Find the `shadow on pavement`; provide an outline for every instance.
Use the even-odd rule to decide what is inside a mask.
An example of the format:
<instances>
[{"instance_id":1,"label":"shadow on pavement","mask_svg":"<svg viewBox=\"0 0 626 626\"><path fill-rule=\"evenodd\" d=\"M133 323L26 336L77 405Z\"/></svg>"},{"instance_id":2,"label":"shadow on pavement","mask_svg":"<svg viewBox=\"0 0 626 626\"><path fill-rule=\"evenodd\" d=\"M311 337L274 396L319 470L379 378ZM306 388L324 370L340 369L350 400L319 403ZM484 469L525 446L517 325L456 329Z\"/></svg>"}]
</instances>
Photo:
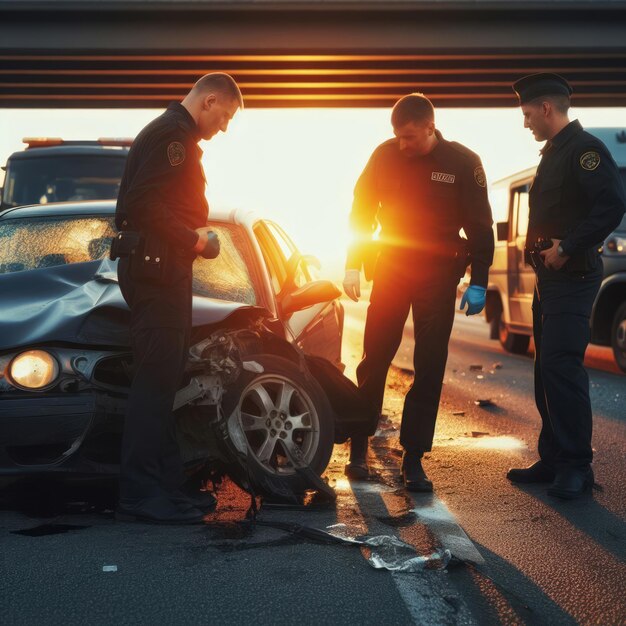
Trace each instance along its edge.
<instances>
[{"instance_id":1,"label":"shadow on pavement","mask_svg":"<svg viewBox=\"0 0 626 626\"><path fill-rule=\"evenodd\" d=\"M487 563L479 566L470 566L450 569L450 581L461 590L465 598L472 606L472 613L481 624L514 623L522 623L534 626L575 625L577 621L542 591L543 590L505 559L477 542L477 546Z\"/></svg>"},{"instance_id":2,"label":"shadow on pavement","mask_svg":"<svg viewBox=\"0 0 626 626\"><path fill-rule=\"evenodd\" d=\"M561 500L547 495L543 487L530 485L526 486L514 485L518 489L535 498L561 515L570 523L589 537L596 543L620 560L626 564L626 521L608 510L595 500L593 493L588 494L576 500Z\"/></svg>"},{"instance_id":3,"label":"shadow on pavement","mask_svg":"<svg viewBox=\"0 0 626 626\"><path fill-rule=\"evenodd\" d=\"M108 479L73 480L44 477L36 478L31 477L0 484L0 510L18 512L32 518L51 518L66 514L79 514L98 513L112 516L118 496L118 484L116 480Z\"/></svg>"}]
</instances>

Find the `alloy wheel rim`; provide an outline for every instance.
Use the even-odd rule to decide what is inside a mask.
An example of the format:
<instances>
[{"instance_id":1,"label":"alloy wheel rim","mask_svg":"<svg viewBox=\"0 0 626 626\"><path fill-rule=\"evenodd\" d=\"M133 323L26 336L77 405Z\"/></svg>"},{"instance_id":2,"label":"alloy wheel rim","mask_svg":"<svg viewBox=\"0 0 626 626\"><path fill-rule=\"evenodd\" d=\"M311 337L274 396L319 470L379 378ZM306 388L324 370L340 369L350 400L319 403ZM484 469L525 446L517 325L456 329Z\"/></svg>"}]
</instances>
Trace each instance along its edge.
<instances>
[{"instance_id":1,"label":"alloy wheel rim","mask_svg":"<svg viewBox=\"0 0 626 626\"><path fill-rule=\"evenodd\" d=\"M287 475L295 473L293 458L301 459L307 464L311 463L319 446L320 427L319 416L312 401L306 392L286 377L273 375L258 378L243 391L239 406L239 421L249 450L260 464L273 473Z\"/></svg>"}]
</instances>

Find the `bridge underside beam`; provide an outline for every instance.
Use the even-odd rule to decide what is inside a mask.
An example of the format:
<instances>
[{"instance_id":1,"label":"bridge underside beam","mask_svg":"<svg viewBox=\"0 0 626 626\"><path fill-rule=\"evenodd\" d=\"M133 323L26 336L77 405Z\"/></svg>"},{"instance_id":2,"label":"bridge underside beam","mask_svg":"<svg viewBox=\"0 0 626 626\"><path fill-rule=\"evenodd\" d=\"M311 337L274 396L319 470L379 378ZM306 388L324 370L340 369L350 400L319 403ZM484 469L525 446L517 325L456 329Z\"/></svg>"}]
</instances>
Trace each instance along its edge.
<instances>
[{"instance_id":1,"label":"bridge underside beam","mask_svg":"<svg viewBox=\"0 0 626 626\"><path fill-rule=\"evenodd\" d=\"M39 12L0 11L0 107L160 107L183 96L198 77L210 71L224 71L233 75L241 86L248 107L387 107L407 92L422 91L439 107L496 107L517 105L510 84L527 73L550 70L564 74L575 86L575 106L626 106L626 11L534 11L439 11L411 12L269 12L265 11L149 12Z\"/></svg>"}]
</instances>

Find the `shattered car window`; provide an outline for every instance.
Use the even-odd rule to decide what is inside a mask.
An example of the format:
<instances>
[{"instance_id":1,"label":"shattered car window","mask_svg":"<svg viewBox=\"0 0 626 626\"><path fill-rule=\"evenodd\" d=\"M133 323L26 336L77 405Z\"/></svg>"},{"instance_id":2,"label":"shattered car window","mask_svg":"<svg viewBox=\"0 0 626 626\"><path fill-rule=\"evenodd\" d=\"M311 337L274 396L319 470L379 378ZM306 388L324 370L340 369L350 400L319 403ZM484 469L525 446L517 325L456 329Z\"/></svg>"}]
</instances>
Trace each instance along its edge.
<instances>
[{"instance_id":1,"label":"shattered car window","mask_svg":"<svg viewBox=\"0 0 626 626\"><path fill-rule=\"evenodd\" d=\"M247 237L240 227L233 225L212 223L209 227L216 232L220 240L220 255L215 259L209 260L198 257L194 263L193 290L195 294L221 300L226 300L255 306L259 301L251 271L255 264L254 257Z\"/></svg>"},{"instance_id":2,"label":"shattered car window","mask_svg":"<svg viewBox=\"0 0 626 626\"><path fill-rule=\"evenodd\" d=\"M0 222L0 274L92 261L108 257L111 240L116 233L113 216L90 216L86 217L51 217L32 219L16 219ZM246 235L239 226L215 223L210 226L219 236L221 247L220 255L215 260L205 260L200 257L194 262L193 290L195 294L207 297L252 305L258 304L259 300L252 272L255 265L255 258Z\"/></svg>"},{"instance_id":3,"label":"shattered car window","mask_svg":"<svg viewBox=\"0 0 626 626\"><path fill-rule=\"evenodd\" d=\"M0 222L0 273L8 273L96 260L108 256L111 240L115 234L113 218L105 217L89 216L87 217L64 217L33 219L17 219Z\"/></svg>"}]
</instances>

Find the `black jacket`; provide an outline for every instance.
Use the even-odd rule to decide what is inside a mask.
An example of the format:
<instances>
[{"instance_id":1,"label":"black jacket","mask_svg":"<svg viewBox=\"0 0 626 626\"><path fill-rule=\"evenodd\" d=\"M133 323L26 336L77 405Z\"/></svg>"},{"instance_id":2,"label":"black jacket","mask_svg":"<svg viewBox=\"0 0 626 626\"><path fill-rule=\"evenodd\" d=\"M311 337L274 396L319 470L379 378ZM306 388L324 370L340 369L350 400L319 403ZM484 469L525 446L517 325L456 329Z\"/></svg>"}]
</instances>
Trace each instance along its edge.
<instances>
[{"instance_id":1,"label":"black jacket","mask_svg":"<svg viewBox=\"0 0 626 626\"><path fill-rule=\"evenodd\" d=\"M438 143L430 154L419 157L407 157L401 154L397 139L392 139L377 147L356 184L350 220L356 238L348 253L346 269L360 269L365 257L367 244L379 224L381 228L380 238L386 249L424 253L421 258L430 258L434 264L438 258L453 256L464 247L459 232L463 228L467 238L467 250L470 255L472 284L487 286L488 271L493 259L494 244L491 210L488 199L485 174L479 156L459 143L446 141L437 130Z\"/></svg>"},{"instance_id":2,"label":"black jacket","mask_svg":"<svg viewBox=\"0 0 626 626\"><path fill-rule=\"evenodd\" d=\"M120 187L116 211L116 227L121 230L137 230L146 236L155 235L168 246L183 251L191 251L198 239L195 229L206 225L209 207L205 195L206 180L200 160L203 153L197 144L200 138L195 122L186 109L180 103L171 103L164 113L150 123L138 134L131 147Z\"/></svg>"},{"instance_id":3,"label":"black jacket","mask_svg":"<svg viewBox=\"0 0 626 626\"><path fill-rule=\"evenodd\" d=\"M542 157L529 194L530 209L527 248L540 238L551 238L562 239L561 245L565 254L571 257L564 267L565 271L589 271L597 265L598 248L609 234L618 226L626 208L626 200L618 168L605 145L597 138L583 130L578 120L571 122L546 144L542 151Z\"/></svg>"}]
</instances>

